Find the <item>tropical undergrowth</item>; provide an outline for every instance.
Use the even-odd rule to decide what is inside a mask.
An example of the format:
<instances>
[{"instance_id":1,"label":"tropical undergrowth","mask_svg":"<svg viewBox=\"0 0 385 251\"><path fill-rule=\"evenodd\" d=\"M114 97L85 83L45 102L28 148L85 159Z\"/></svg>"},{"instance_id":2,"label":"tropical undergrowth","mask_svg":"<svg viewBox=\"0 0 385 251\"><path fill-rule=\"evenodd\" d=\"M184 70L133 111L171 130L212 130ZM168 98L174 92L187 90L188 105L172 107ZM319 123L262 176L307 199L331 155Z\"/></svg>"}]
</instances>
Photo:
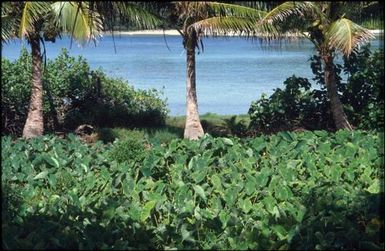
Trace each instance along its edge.
<instances>
[{"instance_id":1,"label":"tropical undergrowth","mask_svg":"<svg viewBox=\"0 0 385 251\"><path fill-rule=\"evenodd\" d=\"M333 118L330 111L330 107L324 81L324 72L320 57L314 55L310 60L315 82L319 88L314 88L309 80L305 78L294 76L289 77L284 83L284 89L277 88L269 98L264 93L260 99L252 103L249 110L250 120L250 124L249 133L253 134L270 133L287 130L325 130L334 131L335 129ZM371 51L369 46L366 46L356 53L352 53L349 58L344 58L344 64L335 64L335 70L340 98L349 121L356 129L373 130L382 130L384 123L384 75L383 50ZM347 81L343 81L341 77L342 71L347 77Z\"/></svg>"},{"instance_id":2,"label":"tropical undergrowth","mask_svg":"<svg viewBox=\"0 0 385 251\"><path fill-rule=\"evenodd\" d=\"M383 173L380 167L383 163L382 134L357 130L329 133L324 131L288 132L248 139L213 137L206 135L198 141L175 139L166 144L151 144L141 148L139 153L120 158L119 151L126 151L122 145L134 146L139 142L144 143L138 134L136 142L118 140L111 144L85 144L71 134L65 139L52 136L46 136L28 140L2 137L2 247L8 249L58 248L83 249L127 249L131 248L146 249L303 249L383 249L383 222L379 219L383 211Z\"/></svg>"},{"instance_id":3,"label":"tropical undergrowth","mask_svg":"<svg viewBox=\"0 0 385 251\"><path fill-rule=\"evenodd\" d=\"M125 127L129 128L146 126L151 127L164 125L168 111L166 101L161 97L161 93L155 89L145 90L139 90L135 89L122 79L111 78L105 75L101 69L91 70L86 60L82 57L73 57L69 55L67 50L63 49L59 55L53 60L48 59L43 71L44 103L44 116L45 128L46 132L61 131L71 131L81 124L85 123L97 127ZM20 136L27 116L31 89L30 83L32 64L31 56L24 47L18 59L12 62L2 57L1 85L2 125L2 135L9 135Z\"/></svg>"}]
</instances>

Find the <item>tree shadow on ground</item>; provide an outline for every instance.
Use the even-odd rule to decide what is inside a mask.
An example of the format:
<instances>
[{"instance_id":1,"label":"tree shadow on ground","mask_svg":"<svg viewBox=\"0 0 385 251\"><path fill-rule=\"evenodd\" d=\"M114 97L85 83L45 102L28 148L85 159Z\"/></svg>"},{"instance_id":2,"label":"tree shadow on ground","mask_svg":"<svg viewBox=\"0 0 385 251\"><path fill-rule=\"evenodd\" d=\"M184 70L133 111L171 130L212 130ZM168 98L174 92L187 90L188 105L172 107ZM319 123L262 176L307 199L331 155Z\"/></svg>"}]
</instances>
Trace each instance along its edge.
<instances>
[{"instance_id":1,"label":"tree shadow on ground","mask_svg":"<svg viewBox=\"0 0 385 251\"><path fill-rule=\"evenodd\" d=\"M330 186L327 187L314 189L304 201L306 208L306 213L297 233L292 240L289 249L305 250L384 250L384 244L383 237L384 231L383 217L384 211L384 193L374 194L364 191L359 192L355 195L345 197L339 194L338 190Z\"/></svg>"},{"instance_id":2,"label":"tree shadow on ground","mask_svg":"<svg viewBox=\"0 0 385 251\"><path fill-rule=\"evenodd\" d=\"M35 249L66 249L70 250L83 249L89 250L98 249L115 249L119 250L136 249L153 249L157 248L149 240L153 237L153 233L145 228L146 226L130 219L122 221L121 218L115 217L111 209L111 205L115 205L117 202L111 199L96 208L91 206L84 211L79 208L72 205L68 205L64 213L56 212L52 216L53 209L48 212L32 212L22 216L20 215L23 205L19 199L9 193L10 190L6 188L7 192L2 194L2 248L7 250L22 249L30 250Z\"/></svg>"}]
</instances>

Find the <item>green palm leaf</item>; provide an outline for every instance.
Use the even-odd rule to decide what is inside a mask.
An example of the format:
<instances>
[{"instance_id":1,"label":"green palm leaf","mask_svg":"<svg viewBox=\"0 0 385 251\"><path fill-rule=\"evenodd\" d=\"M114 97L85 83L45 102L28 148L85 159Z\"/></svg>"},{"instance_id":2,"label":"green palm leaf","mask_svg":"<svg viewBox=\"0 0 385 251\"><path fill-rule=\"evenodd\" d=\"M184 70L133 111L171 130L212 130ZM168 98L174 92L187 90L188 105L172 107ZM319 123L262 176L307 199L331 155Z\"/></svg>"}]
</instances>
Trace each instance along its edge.
<instances>
[{"instance_id":1,"label":"green palm leaf","mask_svg":"<svg viewBox=\"0 0 385 251\"><path fill-rule=\"evenodd\" d=\"M271 25L267 24L261 25L257 25L257 21L253 19L230 16L228 17L213 17L202 20L195 23L191 25L198 33L206 36L211 35L215 36L218 35L222 35L235 34L251 36L264 36L267 34L276 34L278 33L275 27Z\"/></svg>"},{"instance_id":2,"label":"green palm leaf","mask_svg":"<svg viewBox=\"0 0 385 251\"><path fill-rule=\"evenodd\" d=\"M96 12L91 11L86 3L82 2L57 2L52 4L52 10L56 17L58 27L62 30L62 32L68 33L83 44L88 41L92 39L96 39L100 34L102 30L102 24L101 20L99 16Z\"/></svg>"},{"instance_id":3,"label":"green palm leaf","mask_svg":"<svg viewBox=\"0 0 385 251\"><path fill-rule=\"evenodd\" d=\"M22 13L19 26L19 37L22 38L28 34L28 32L33 31L34 27L33 26L36 21L44 17L44 15L50 11L50 6L48 2L31 2L27 1L24 5L22 11Z\"/></svg>"},{"instance_id":4,"label":"green palm leaf","mask_svg":"<svg viewBox=\"0 0 385 251\"><path fill-rule=\"evenodd\" d=\"M10 2L4 2L6 3L1 3L1 15L2 13L1 20L1 42L6 42L16 36L15 33L15 28L17 25L14 18L9 14L11 12L12 8Z\"/></svg>"},{"instance_id":5,"label":"green palm leaf","mask_svg":"<svg viewBox=\"0 0 385 251\"><path fill-rule=\"evenodd\" d=\"M265 15L261 22L263 23L284 22L289 18L296 17L311 16L323 19L326 19L324 14L316 3L310 2L301 2L289 1L280 5L273 9Z\"/></svg>"},{"instance_id":6,"label":"green palm leaf","mask_svg":"<svg viewBox=\"0 0 385 251\"><path fill-rule=\"evenodd\" d=\"M152 29L158 27L163 21L162 19L153 13L152 13L143 7L138 5L134 3L119 2L115 2L117 3L113 3L116 5L116 9L119 10L126 19L134 24L138 27L144 29Z\"/></svg>"},{"instance_id":7,"label":"green palm leaf","mask_svg":"<svg viewBox=\"0 0 385 251\"><path fill-rule=\"evenodd\" d=\"M368 42L369 40L374 38L374 35L368 30L362 27L348 19L344 18L340 18L331 24L325 35L326 41L331 48L335 48L340 50L346 55L350 54L354 48L358 47L363 44Z\"/></svg>"},{"instance_id":8,"label":"green palm leaf","mask_svg":"<svg viewBox=\"0 0 385 251\"><path fill-rule=\"evenodd\" d=\"M245 18L254 19L254 21L260 20L261 18L267 14L267 12L265 11L255 9L250 7L233 4L222 3L212 2L205 2L204 4L207 12L207 9L213 11L214 15L217 16L236 16L241 18Z\"/></svg>"}]
</instances>

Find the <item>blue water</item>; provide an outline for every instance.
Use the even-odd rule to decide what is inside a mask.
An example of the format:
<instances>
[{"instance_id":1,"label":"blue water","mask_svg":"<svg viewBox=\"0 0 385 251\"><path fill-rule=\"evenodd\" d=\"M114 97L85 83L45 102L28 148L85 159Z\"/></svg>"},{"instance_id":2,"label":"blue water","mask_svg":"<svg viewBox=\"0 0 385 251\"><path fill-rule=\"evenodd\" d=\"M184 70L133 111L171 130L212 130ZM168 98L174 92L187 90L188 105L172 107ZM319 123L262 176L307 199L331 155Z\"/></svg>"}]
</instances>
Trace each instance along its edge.
<instances>
[{"instance_id":1,"label":"blue water","mask_svg":"<svg viewBox=\"0 0 385 251\"><path fill-rule=\"evenodd\" d=\"M284 43L272 42L269 46L261 44L258 40L245 39L237 37L227 38L204 38L204 52L196 56L196 71L199 112L203 114L208 112L222 114L246 114L252 101L259 99L262 93L270 94L277 88L282 88L284 80L294 74L301 77L305 77L310 80L313 76L308 60L315 52L311 43L304 39ZM186 55L182 45L182 40L180 36L166 36L168 49L162 35L145 35L125 36L116 36L115 41L117 53L115 53L112 37L108 36L101 38L96 47L93 43L81 48L75 43L70 47L70 38L65 38L58 40L54 43L46 42L47 58L55 58L63 47L67 48L72 56L81 55L86 58L92 68L102 68L109 76L120 77L126 80L135 87L142 89L155 88L163 91L170 110L170 115L185 115L185 109ZM22 42L14 41L2 46L2 56L13 60L19 56ZM378 48L381 42L377 39L371 43L373 48Z\"/></svg>"}]
</instances>

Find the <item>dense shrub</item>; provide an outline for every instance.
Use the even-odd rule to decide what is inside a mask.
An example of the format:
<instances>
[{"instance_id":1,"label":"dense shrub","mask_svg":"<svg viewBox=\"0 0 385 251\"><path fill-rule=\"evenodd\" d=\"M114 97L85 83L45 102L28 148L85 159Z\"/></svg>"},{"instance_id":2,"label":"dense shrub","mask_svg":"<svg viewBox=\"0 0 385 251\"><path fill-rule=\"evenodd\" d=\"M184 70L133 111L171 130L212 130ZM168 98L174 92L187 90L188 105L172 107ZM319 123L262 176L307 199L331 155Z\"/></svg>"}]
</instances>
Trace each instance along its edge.
<instances>
[{"instance_id":1,"label":"dense shrub","mask_svg":"<svg viewBox=\"0 0 385 251\"><path fill-rule=\"evenodd\" d=\"M84 58L80 57L76 58L70 56L64 48L60 55L53 60L48 60L43 75L44 97L44 115L46 131L67 129L71 130L80 124L86 123L101 127L114 126L123 126L127 127L138 126L156 126L164 124L167 110L165 101L160 98L160 93L155 90L136 90L121 79L108 78L101 70L92 71ZM31 57L23 48L20 58L13 62L2 58L2 133L20 135L27 116L30 90L31 68Z\"/></svg>"},{"instance_id":2,"label":"dense shrub","mask_svg":"<svg viewBox=\"0 0 385 251\"><path fill-rule=\"evenodd\" d=\"M146 142L144 133L142 131L134 130L126 133L125 137L118 139L114 142L111 150L109 154L110 158L117 161L119 163L126 161L133 161L133 162L137 161L141 162L146 154L146 150L145 146Z\"/></svg>"},{"instance_id":3,"label":"dense shrub","mask_svg":"<svg viewBox=\"0 0 385 251\"><path fill-rule=\"evenodd\" d=\"M268 98L264 94L258 101L252 102L249 113L251 121L250 125L253 130L260 133L269 133L284 130L294 130L298 128L303 128L311 130L334 130L335 128L329 105L327 92L324 83L324 74L320 57L314 55L311 59L311 67L315 76L313 78L320 87L319 89L311 89L311 84L308 79L294 76L287 79L284 83L284 89L277 88L272 95ZM351 54L350 58L344 58L344 65L335 64L335 69L341 101L349 120L354 127L361 129L381 129L384 124L384 84L383 80L384 76L383 54L382 50L371 52L368 45L355 54ZM339 75L343 71L349 76L346 83L342 81Z\"/></svg>"},{"instance_id":4,"label":"dense shrub","mask_svg":"<svg viewBox=\"0 0 385 251\"><path fill-rule=\"evenodd\" d=\"M270 133L287 130L291 130L302 127L309 129L315 130L327 127L329 129L332 123L333 123L326 100L326 92L322 90L310 90L311 84L307 79L293 76L284 81L284 89L277 88L273 94L268 99L265 94L257 101L252 103L249 112L251 123L250 121L250 126L255 130L266 133Z\"/></svg>"},{"instance_id":5,"label":"dense shrub","mask_svg":"<svg viewBox=\"0 0 385 251\"><path fill-rule=\"evenodd\" d=\"M20 139L15 141L8 137L2 137L2 247L9 249L132 249L258 249L267 250L290 249L312 250L317 249L330 250L383 249L383 225L379 219L383 211L383 173L380 167L384 156L379 142L383 135L359 131L350 132L341 130L334 134L321 131L294 133L287 132L245 140L234 138L214 138L208 135L197 141L174 140L165 146L154 146L141 162L130 161L119 163L109 155L111 145L86 145L71 136L67 139L45 136L28 141Z\"/></svg>"}]
</instances>

